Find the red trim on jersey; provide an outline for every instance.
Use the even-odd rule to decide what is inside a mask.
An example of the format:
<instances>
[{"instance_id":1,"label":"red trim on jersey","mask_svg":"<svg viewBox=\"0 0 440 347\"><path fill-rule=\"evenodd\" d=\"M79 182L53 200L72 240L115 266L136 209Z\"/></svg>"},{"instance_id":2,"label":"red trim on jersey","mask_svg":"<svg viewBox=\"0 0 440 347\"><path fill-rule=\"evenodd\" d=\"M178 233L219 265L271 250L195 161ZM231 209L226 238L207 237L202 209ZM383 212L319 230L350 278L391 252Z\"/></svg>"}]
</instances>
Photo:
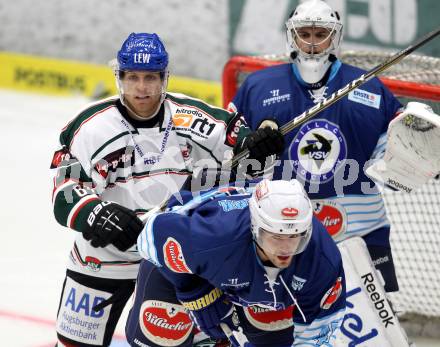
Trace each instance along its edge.
<instances>
[{"instance_id":1,"label":"red trim on jersey","mask_svg":"<svg viewBox=\"0 0 440 347\"><path fill-rule=\"evenodd\" d=\"M91 116L82 122L76 131L75 131L71 141L70 140L69 148L71 148L75 139L75 137L78 133L84 124L86 123L96 116L106 111L111 108L116 108L116 106L114 105L112 105L100 111L95 113Z\"/></svg>"},{"instance_id":2,"label":"red trim on jersey","mask_svg":"<svg viewBox=\"0 0 440 347\"><path fill-rule=\"evenodd\" d=\"M72 216L69 226L69 227L73 229L73 226L76 218L80 210L86 205L91 202L97 200L101 200L97 197L92 196L90 197L85 199L85 201L81 203L78 207L74 207L76 210Z\"/></svg>"},{"instance_id":3,"label":"red trim on jersey","mask_svg":"<svg viewBox=\"0 0 440 347\"><path fill-rule=\"evenodd\" d=\"M226 127L227 125L225 121L217 119L212 116L205 111L195 106L191 105L192 106L188 105L180 104L170 99L166 99L170 102L174 104L179 107L195 109L203 114L212 120L217 123L224 123L222 124ZM213 108L216 108L226 112L228 112L227 110L219 108L214 106Z\"/></svg>"},{"instance_id":4,"label":"red trim on jersey","mask_svg":"<svg viewBox=\"0 0 440 347\"><path fill-rule=\"evenodd\" d=\"M54 185L52 193L52 201L54 201L55 196L59 193L57 192L58 188L65 184L67 182L71 181L76 184L80 184L80 181L70 178L64 180L59 184L57 186L56 182L56 178L54 178L53 181L53 185Z\"/></svg>"}]
</instances>

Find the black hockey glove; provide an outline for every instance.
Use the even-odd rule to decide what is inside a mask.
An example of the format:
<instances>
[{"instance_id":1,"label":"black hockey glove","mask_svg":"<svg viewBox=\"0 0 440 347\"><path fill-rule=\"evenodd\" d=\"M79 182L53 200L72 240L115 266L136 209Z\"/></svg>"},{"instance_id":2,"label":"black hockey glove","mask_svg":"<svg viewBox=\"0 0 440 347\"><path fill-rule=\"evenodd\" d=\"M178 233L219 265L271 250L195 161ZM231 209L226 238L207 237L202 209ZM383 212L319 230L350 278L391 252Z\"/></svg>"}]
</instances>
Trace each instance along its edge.
<instances>
[{"instance_id":1,"label":"black hockey glove","mask_svg":"<svg viewBox=\"0 0 440 347\"><path fill-rule=\"evenodd\" d=\"M273 155L278 155L282 153L284 149L284 138L280 131L269 127L266 127L258 129L247 136L244 139L240 144L235 147L234 154L237 154L246 149L249 149L249 155L247 159L256 159L260 164L260 168L262 171L265 167L267 158Z\"/></svg>"},{"instance_id":2,"label":"black hockey glove","mask_svg":"<svg viewBox=\"0 0 440 347\"><path fill-rule=\"evenodd\" d=\"M125 251L136 243L139 234L143 228L143 224L133 211L113 202L103 201L92 210L87 219L86 226L82 231L83 237L91 242L92 247L104 247L112 243L120 251Z\"/></svg>"}]
</instances>

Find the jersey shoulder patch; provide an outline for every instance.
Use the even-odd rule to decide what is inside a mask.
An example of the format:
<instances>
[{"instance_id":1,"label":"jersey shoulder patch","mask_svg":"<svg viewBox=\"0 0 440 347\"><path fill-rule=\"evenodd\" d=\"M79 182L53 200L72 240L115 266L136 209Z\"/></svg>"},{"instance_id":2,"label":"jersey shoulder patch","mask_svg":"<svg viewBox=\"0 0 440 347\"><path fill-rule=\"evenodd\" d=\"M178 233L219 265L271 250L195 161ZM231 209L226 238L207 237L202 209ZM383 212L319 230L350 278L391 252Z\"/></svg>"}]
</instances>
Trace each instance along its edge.
<instances>
[{"instance_id":1,"label":"jersey shoulder patch","mask_svg":"<svg viewBox=\"0 0 440 347\"><path fill-rule=\"evenodd\" d=\"M182 247L178 241L172 237L168 237L163 246L163 254L165 265L172 271L178 273L192 273L185 260L183 252Z\"/></svg>"}]
</instances>

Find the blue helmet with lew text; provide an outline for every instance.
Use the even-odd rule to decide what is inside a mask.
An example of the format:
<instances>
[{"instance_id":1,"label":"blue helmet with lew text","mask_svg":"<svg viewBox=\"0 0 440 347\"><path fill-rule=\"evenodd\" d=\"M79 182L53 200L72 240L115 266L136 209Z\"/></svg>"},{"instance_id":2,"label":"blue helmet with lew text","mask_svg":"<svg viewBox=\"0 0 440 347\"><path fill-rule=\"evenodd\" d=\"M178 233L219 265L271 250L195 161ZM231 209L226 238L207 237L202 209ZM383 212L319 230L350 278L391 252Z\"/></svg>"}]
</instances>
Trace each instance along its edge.
<instances>
[{"instance_id":1,"label":"blue helmet with lew text","mask_svg":"<svg viewBox=\"0 0 440 347\"><path fill-rule=\"evenodd\" d=\"M141 33L131 33L122 45L122 46L117 55L118 69L123 71L130 70L134 71L139 70L158 72L166 71L168 64L168 54L164 45L157 34Z\"/></svg>"}]
</instances>

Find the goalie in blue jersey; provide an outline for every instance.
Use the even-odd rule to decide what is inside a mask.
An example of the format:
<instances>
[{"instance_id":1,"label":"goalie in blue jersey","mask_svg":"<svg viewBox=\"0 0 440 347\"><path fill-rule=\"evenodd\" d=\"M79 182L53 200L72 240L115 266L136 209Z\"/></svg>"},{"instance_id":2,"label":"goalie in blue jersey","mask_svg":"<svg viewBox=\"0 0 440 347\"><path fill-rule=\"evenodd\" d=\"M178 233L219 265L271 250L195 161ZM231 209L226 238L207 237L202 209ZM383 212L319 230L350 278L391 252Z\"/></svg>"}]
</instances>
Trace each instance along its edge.
<instances>
[{"instance_id":1,"label":"goalie in blue jersey","mask_svg":"<svg viewBox=\"0 0 440 347\"><path fill-rule=\"evenodd\" d=\"M315 214L336 241L342 241L348 237L361 236L366 242L373 260L381 259L377 266L385 279L387 291L396 291L398 287L389 240L390 225L386 215L385 206L380 194L364 172L364 166L371 160L383 155L388 124L402 106L378 79L373 79L285 136L285 149L274 171L274 179L296 178L302 182L312 201ZM338 14L326 3L320 0L303 1L292 13L286 23L288 49L292 62L254 72L244 81L229 107L243 114L251 128L265 127L268 123L267 119L263 124L263 119L272 118L271 127L279 127L360 76L365 71L341 62L337 57L342 34L342 24Z\"/></svg>"},{"instance_id":2,"label":"goalie in blue jersey","mask_svg":"<svg viewBox=\"0 0 440 347\"><path fill-rule=\"evenodd\" d=\"M132 346L192 346L194 325L214 339L230 338L235 346L299 346L303 344L318 346L332 346L345 311L345 280L340 253L333 241L321 224L313 215L311 203L299 181L271 181L264 179L252 189L228 187L207 192L192 200L191 194L181 196L188 201L182 205L171 204L167 212L154 214L149 217L138 241L139 252L146 259L140 267L134 304L129 316L126 328L127 339Z\"/></svg>"}]
</instances>

